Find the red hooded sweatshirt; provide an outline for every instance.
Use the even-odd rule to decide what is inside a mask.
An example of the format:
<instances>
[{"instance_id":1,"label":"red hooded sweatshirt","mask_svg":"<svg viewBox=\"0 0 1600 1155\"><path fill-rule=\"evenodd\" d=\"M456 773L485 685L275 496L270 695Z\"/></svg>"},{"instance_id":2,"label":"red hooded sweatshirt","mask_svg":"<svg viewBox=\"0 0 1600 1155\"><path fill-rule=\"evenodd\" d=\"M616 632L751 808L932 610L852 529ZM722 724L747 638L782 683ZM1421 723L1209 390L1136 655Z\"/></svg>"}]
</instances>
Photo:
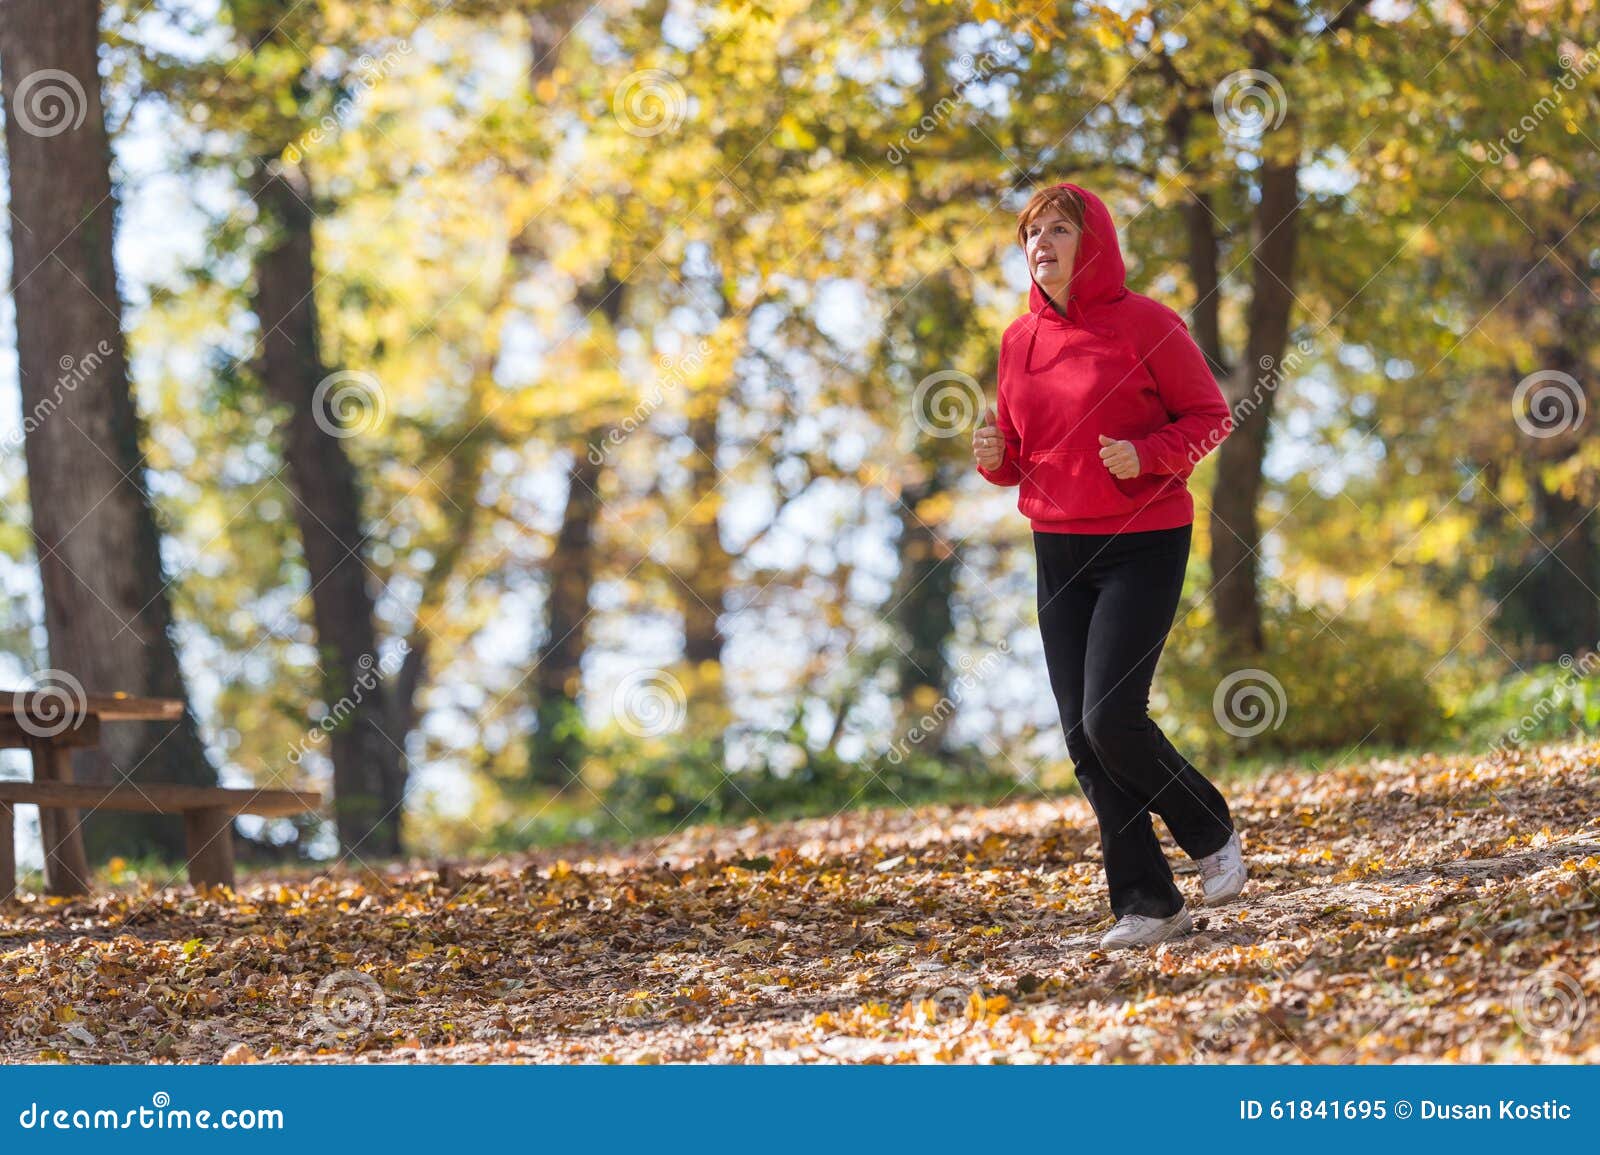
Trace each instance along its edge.
<instances>
[{"instance_id":1,"label":"red hooded sweatshirt","mask_svg":"<svg viewBox=\"0 0 1600 1155\"><path fill-rule=\"evenodd\" d=\"M1110 212L1096 195L1074 184L1062 184L1082 195L1087 208L1070 279L1066 316L1057 311L1035 281L1030 288L1030 312L1014 321L1003 334L998 374L997 424L1004 440L1005 456L997 470L978 469L993 484L1019 487L1018 508L1037 532L1105 534L1174 528L1193 522L1194 506L1186 482L1195 465L1232 430L1229 408L1182 317L1168 306L1126 288L1124 264ZM1100 458L1100 435L1133 443L1141 465L1139 475L1129 480L1115 478Z\"/></svg>"}]
</instances>

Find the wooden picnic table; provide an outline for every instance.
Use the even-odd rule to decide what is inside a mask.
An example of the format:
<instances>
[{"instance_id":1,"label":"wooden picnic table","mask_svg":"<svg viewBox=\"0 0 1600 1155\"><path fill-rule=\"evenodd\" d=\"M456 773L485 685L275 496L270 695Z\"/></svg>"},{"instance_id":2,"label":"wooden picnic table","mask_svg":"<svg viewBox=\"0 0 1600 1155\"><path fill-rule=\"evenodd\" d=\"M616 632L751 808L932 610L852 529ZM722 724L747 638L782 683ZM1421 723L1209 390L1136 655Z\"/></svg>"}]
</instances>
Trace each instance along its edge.
<instances>
[{"instance_id":1,"label":"wooden picnic table","mask_svg":"<svg viewBox=\"0 0 1600 1155\"><path fill-rule=\"evenodd\" d=\"M285 817L317 809L322 802L318 793L292 790L261 790L139 782L106 785L73 783L71 749L97 747L102 723L181 720L184 709L182 700L140 697L124 694L66 694L56 690L0 692L0 748L27 748L32 755L33 782L0 781L0 903L15 891L14 806L19 803L39 806L47 894L66 896L88 894L91 880L81 834L79 811L102 809L184 815L190 881L197 885L234 884L232 820L241 813Z\"/></svg>"}]
</instances>

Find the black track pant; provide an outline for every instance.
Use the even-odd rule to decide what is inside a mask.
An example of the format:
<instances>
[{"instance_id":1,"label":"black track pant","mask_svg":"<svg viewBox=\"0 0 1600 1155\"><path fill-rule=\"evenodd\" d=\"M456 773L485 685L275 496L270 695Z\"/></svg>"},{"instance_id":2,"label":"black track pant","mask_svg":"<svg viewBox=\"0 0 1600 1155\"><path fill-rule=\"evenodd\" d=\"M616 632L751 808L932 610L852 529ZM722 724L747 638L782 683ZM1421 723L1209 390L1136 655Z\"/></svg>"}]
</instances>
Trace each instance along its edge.
<instances>
[{"instance_id":1,"label":"black track pant","mask_svg":"<svg viewBox=\"0 0 1600 1155\"><path fill-rule=\"evenodd\" d=\"M1226 843L1234 827L1222 793L1177 752L1146 711L1153 675L1180 598L1192 535L1192 524L1171 529L1110 534L1035 533L1039 621L1050 680L1078 780L1097 817L1112 909L1118 918L1132 913L1166 918L1184 904L1152 826L1151 813L1161 815L1176 842L1194 859L1216 852Z\"/></svg>"}]
</instances>

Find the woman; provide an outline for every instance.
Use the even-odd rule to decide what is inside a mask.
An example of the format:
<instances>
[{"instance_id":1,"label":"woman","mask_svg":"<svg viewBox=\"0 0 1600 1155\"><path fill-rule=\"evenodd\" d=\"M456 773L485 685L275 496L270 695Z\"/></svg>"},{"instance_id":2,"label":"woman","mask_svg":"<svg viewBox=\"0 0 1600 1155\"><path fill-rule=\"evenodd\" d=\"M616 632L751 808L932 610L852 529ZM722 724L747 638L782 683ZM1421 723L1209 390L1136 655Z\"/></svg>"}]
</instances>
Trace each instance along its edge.
<instances>
[{"instance_id":1,"label":"woman","mask_svg":"<svg viewBox=\"0 0 1600 1155\"><path fill-rule=\"evenodd\" d=\"M994 484L1019 487L1018 508L1030 520L1036 550L1038 613L1049 675L1078 779L1096 815L1115 924L1100 941L1104 949L1147 946L1193 930L1191 918L1154 832L1151 813L1161 815L1176 842L1199 864L1208 906L1236 897L1247 880L1241 844L1222 793L1175 750L1147 713L1150 684L1180 597L1192 534L1193 501L1185 482L1195 465L1232 427L1228 406L1180 315L1128 287L1112 217L1097 195L1066 182L1037 192L1020 214L1017 234L1031 273L1030 310L1005 330L999 363L997 420L991 411L972 439L979 473Z\"/></svg>"}]
</instances>

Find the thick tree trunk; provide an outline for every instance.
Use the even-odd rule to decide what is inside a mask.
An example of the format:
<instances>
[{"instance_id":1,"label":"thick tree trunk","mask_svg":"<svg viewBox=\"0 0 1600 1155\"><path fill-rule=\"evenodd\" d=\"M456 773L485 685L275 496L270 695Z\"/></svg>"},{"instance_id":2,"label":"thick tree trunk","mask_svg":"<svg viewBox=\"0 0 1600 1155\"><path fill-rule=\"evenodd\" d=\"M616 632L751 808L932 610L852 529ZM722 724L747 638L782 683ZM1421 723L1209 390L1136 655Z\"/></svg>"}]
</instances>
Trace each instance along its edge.
<instances>
[{"instance_id":1,"label":"thick tree trunk","mask_svg":"<svg viewBox=\"0 0 1600 1155\"><path fill-rule=\"evenodd\" d=\"M594 531L602 506L598 493L604 471L608 429L600 428L587 431L581 443L574 445L567 503L548 571L544 639L534 660L535 730L530 739L529 782L550 786L563 787L580 771L587 744L581 712L582 661L587 645L587 621L597 562ZM626 287L608 270L592 284L581 287L574 304L586 316L599 313L614 334L623 313Z\"/></svg>"},{"instance_id":2,"label":"thick tree trunk","mask_svg":"<svg viewBox=\"0 0 1600 1155\"><path fill-rule=\"evenodd\" d=\"M1600 647L1600 567L1597 563L1597 517L1593 503L1583 499L1596 486L1592 473L1579 473L1569 490L1552 487L1544 478L1544 470L1567 463L1582 450L1587 431L1582 422L1573 422L1554 436L1520 436L1533 509L1532 535L1527 554L1528 574L1510 596L1525 609L1518 616L1532 627L1524 642L1529 660L1550 663L1563 654L1577 655ZM1581 336L1585 328L1584 303L1572 287L1564 283L1547 287L1530 287L1542 307L1573 312L1562 320L1560 330L1569 342L1543 349L1536 362L1540 368L1565 373L1577 386L1586 412L1593 404L1585 394ZM1552 412L1562 415L1576 411L1557 406Z\"/></svg>"},{"instance_id":3,"label":"thick tree trunk","mask_svg":"<svg viewBox=\"0 0 1600 1155\"><path fill-rule=\"evenodd\" d=\"M1293 262L1297 224L1297 162L1263 162L1260 179L1260 201L1256 208L1252 283L1246 355L1233 375L1223 383L1236 425L1219 448L1210 515L1211 595L1222 652L1244 658L1264 650L1258 566L1261 537L1257 513L1271 416L1282 377L1282 362L1287 345L1293 294Z\"/></svg>"},{"instance_id":4,"label":"thick tree trunk","mask_svg":"<svg viewBox=\"0 0 1600 1155\"><path fill-rule=\"evenodd\" d=\"M536 784L561 787L581 770L586 744L580 705L583 657L586 649L589 606L596 569L594 529L602 504L597 494L605 459L590 448L606 444L601 430L586 444L575 447L563 519L547 569L546 635L535 660L536 728L531 740L529 779Z\"/></svg>"},{"instance_id":5,"label":"thick tree trunk","mask_svg":"<svg viewBox=\"0 0 1600 1155\"><path fill-rule=\"evenodd\" d=\"M1596 509L1570 495L1552 491L1536 476L1530 484L1535 515L1532 528L1538 539L1530 548L1529 564L1531 572L1524 587L1518 589L1517 597L1531 608L1525 619L1536 625L1527 656L1537 662L1552 662L1562 654L1574 655L1600 648L1600 601L1594 592L1600 588L1600 575L1596 562Z\"/></svg>"},{"instance_id":6,"label":"thick tree trunk","mask_svg":"<svg viewBox=\"0 0 1600 1155\"><path fill-rule=\"evenodd\" d=\"M114 210L97 66L99 5L93 0L7 0L0 4L0 71L3 75L13 255L12 280L30 495L52 665L89 691L187 698L170 629L172 618L140 448L142 430L128 382L113 254ZM177 723L109 725L98 750L76 752L74 773L82 782L151 781L208 784L216 782L191 714ZM84 819L90 857L155 853L175 862L183 856L182 821L175 817L97 813Z\"/></svg>"},{"instance_id":7,"label":"thick tree trunk","mask_svg":"<svg viewBox=\"0 0 1600 1155\"><path fill-rule=\"evenodd\" d=\"M366 857L396 856L402 852L401 824L406 773L401 734L389 735L378 662L373 594L367 569L358 482L343 440L379 403L376 384L356 377L334 381L319 394L319 385L330 377L320 357L316 308L310 181L303 169L262 158L252 196L270 233L257 259L254 308L261 328L259 374L271 398L287 410L281 436L311 588L311 601L326 705L343 719L330 736L334 776L334 809L341 846L349 854Z\"/></svg>"}]
</instances>

